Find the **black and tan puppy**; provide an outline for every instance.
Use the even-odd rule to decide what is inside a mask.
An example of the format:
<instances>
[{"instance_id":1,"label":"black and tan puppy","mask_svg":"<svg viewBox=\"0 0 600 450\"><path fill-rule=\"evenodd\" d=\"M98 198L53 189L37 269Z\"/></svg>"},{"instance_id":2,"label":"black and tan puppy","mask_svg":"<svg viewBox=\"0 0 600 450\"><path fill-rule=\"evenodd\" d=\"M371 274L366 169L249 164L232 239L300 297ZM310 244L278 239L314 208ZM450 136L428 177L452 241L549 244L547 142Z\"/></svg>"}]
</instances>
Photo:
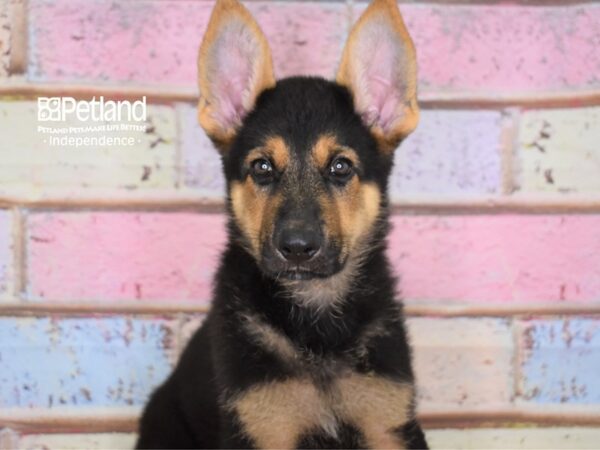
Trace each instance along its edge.
<instances>
[{"instance_id":1,"label":"black and tan puppy","mask_svg":"<svg viewBox=\"0 0 600 450\"><path fill-rule=\"evenodd\" d=\"M335 82L303 77L275 80L268 43L253 18L237 0L217 0L199 55L199 122L221 152L228 193L229 239L215 280L213 306L205 322L192 339L172 376L154 393L141 421L138 448L426 448L425 438L415 418L414 380L401 306L395 298L394 280L384 253L388 214L386 188L395 148L418 124L415 51L394 0L374 0L349 35Z\"/></svg>"}]
</instances>

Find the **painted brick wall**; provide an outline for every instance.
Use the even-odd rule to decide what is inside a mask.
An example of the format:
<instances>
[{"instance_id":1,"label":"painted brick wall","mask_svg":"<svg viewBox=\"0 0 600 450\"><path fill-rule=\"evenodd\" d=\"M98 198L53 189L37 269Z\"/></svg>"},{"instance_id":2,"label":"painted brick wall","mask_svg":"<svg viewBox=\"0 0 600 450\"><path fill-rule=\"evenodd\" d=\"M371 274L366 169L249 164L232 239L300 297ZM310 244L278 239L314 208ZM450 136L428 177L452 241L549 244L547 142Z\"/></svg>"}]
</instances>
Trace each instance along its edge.
<instances>
[{"instance_id":1,"label":"painted brick wall","mask_svg":"<svg viewBox=\"0 0 600 450\"><path fill-rule=\"evenodd\" d=\"M153 387L167 376L182 349L209 309L211 279L225 237L222 201L224 190L219 157L196 122L195 55L212 7L210 0L83 1L79 0L12 0L0 3L0 448L128 448L134 444L137 416ZM389 252L405 302L419 388L419 410L433 448L598 448L600 433L600 221L600 6L592 2L456 1L405 2L400 4L418 51L422 117L420 125L397 152L390 187L393 213ZM364 1L251 1L247 2L271 42L277 75L308 74L332 76L350 26L364 8ZM134 146L59 147L49 145L48 136L37 131L37 95L148 99L148 132L130 131Z\"/></svg>"}]
</instances>

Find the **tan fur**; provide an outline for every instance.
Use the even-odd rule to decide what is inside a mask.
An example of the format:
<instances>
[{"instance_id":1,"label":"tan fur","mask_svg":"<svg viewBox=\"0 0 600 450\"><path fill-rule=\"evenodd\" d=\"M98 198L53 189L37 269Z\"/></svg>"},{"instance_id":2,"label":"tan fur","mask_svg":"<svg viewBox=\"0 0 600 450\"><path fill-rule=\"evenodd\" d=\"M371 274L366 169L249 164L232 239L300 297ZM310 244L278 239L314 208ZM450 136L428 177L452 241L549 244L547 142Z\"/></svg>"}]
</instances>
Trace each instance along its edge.
<instances>
[{"instance_id":1,"label":"tan fur","mask_svg":"<svg viewBox=\"0 0 600 450\"><path fill-rule=\"evenodd\" d=\"M345 243L347 247L344 251L347 255L353 252L359 239L365 236L378 217L380 206L380 193L378 188L375 184L362 182L355 176L344 189L334 191L333 199L329 193L321 193L319 201L326 226L326 233L328 237ZM360 163L357 154L353 149L340 145L333 135L326 135L319 138L313 147L311 153L314 162L320 170L325 169L335 154L347 158L357 167Z\"/></svg>"},{"instance_id":2,"label":"tan fur","mask_svg":"<svg viewBox=\"0 0 600 450\"><path fill-rule=\"evenodd\" d=\"M276 214L282 200L279 194L269 196L254 183L250 176L243 182L233 182L231 186L230 195L234 217L238 225L250 244L250 251L256 259L260 259L261 244L264 240L272 231Z\"/></svg>"},{"instance_id":3,"label":"tan fur","mask_svg":"<svg viewBox=\"0 0 600 450\"><path fill-rule=\"evenodd\" d=\"M416 128L419 118L419 108L417 102L417 69L415 48L396 4L395 0L373 0L352 29L346 43L336 78L337 82L349 88L355 98L356 107L360 110L366 110L367 107L356 94L361 87L362 70L358 67L358 63L355 53L355 49L365 28L369 26L389 26L396 37L402 43L405 57L402 62L402 80L405 102L399 108L396 121L388 132L375 125L371 130L377 139L382 150L389 152L395 149L399 141L404 138Z\"/></svg>"},{"instance_id":4,"label":"tan fur","mask_svg":"<svg viewBox=\"0 0 600 450\"><path fill-rule=\"evenodd\" d=\"M357 178L353 178L359 186L355 186L356 192L351 194L350 202L343 201L346 199L337 199L341 216L341 221L342 231L350 243L353 248L360 238L364 237L372 228L379 215L381 198L379 189L375 183L360 183Z\"/></svg>"},{"instance_id":5,"label":"tan fur","mask_svg":"<svg viewBox=\"0 0 600 450\"><path fill-rule=\"evenodd\" d=\"M319 202L325 226L325 233L329 239L343 244L342 255L348 258L342 271L328 278L305 281L282 281L297 301L305 305L324 309L328 307L336 307L339 301L344 298L351 286L357 270L361 263L361 241L366 241L370 231L378 217L380 209L380 195L378 187L371 183L363 183L355 176L345 189L319 195ZM334 136L326 135L319 138L311 150L313 162L320 171L324 170L335 154L348 158L357 167L360 163L355 151L338 143Z\"/></svg>"},{"instance_id":6,"label":"tan fur","mask_svg":"<svg viewBox=\"0 0 600 450\"><path fill-rule=\"evenodd\" d=\"M284 139L280 136L271 136L265 140L265 143L259 148L254 149L249 152L245 159L245 163L248 165L253 161L260 158L270 159L278 170L283 171L288 166L290 159L290 151Z\"/></svg>"},{"instance_id":7,"label":"tan fur","mask_svg":"<svg viewBox=\"0 0 600 450\"><path fill-rule=\"evenodd\" d=\"M361 239L365 237L372 228L379 215L381 194L378 187L373 183L367 182L363 183L355 176L344 189L333 194L333 200L329 194L322 194L319 200L327 232L331 238L337 239L346 245L342 252L349 255L355 251Z\"/></svg>"},{"instance_id":8,"label":"tan fur","mask_svg":"<svg viewBox=\"0 0 600 450\"><path fill-rule=\"evenodd\" d=\"M232 182L230 194L234 216L240 228L250 243L251 247L251 252L258 260L262 243L271 234L278 209L282 201L281 194L277 194L270 196L254 183L249 176L244 182ZM283 170L288 166L290 158L289 150L283 138L279 136L273 136L266 139L261 147L251 150L245 158L245 163L248 167L254 160L261 158L272 160L278 170Z\"/></svg>"},{"instance_id":9,"label":"tan fur","mask_svg":"<svg viewBox=\"0 0 600 450\"><path fill-rule=\"evenodd\" d=\"M362 263L362 256L368 242L369 234L378 218L380 210L380 195L378 187L371 183L361 183L355 176L345 190L336 191L332 194L326 193L319 194L319 202L324 223L324 230L327 238L342 244L341 254L346 260L344 268L338 273L325 279L317 279L306 281L282 281L298 303L324 311L331 307L336 308L352 286L358 269Z\"/></svg>"},{"instance_id":10,"label":"tan fur","mask_svg":"<svg viewBox=\"0 0 600 450\"><path fill-rule=\"evenodd\" d=\"M340 144L333 135L322 135L317 141L312 148L311 153L316 166L321 169L325 169L334 155L347 158L355 165L359 165L359 158L354 150L346 146Z\"/></svg>"},{"instance_id":11,"label":"tan fur","mask_svg":"<svg viewBox=\"0 0 600 450\"><path fill-rule=\"evenodd\" d=\"M247 94L243 100L246 110L251 110L260 92L275 85L275 80L270 49L266 39L260 28L247 9L238 0L217 0L212 12L210 20L200 48L198 60L199 87L200 97L198 107L198 116L199 122L206 132L223 151L228 147L237 130L233 128L225 128L215 117L214 105L219 102L212 94L213 77L220 75L214 73L214 62L211 58L211 53L215 42L221 34L230 26L240 25L246 27L252 35L258 47L258 54L254 61L253 74Z\"/></svg>"},{"instance_id":12,"label":"tan fur","mask_svg":"<svg viewBox=\"0 0 600 450\"><path fill-rule=\"evenodd\" d=\"M242 313L240 316L245 330L252 339L265 350L274 354L280 358L285 363L292 365L297 365L299 358L298 353L289 339L280 332L254 314L248 313Z\"/></svg>"},{"instance_id":13,"label":"tan fur","mask_svg":"<svg viewBox=\"0 0 600 450\"><path fill-rule=\"evenodd\" d=\"M357 426L364 433L369 448L401 448L405 446L404 442L394 434L394 430L408 422L411 415L414 392L413 387L407 383L400 383L380 377L360 374L353 374L336 382L336 388L339 392L339 405L338 414Z\"/></svg>"},{"instance_id":14,"label":"tan fur","mask_svg":"<svg viewBox=\"0 0 600 450\"><path fill-rule=\"evenodd\" d=\"M256 386L245 392L237 399L232 402L232 409L237 413L246 433L250 436L258 448L268 448L291 449L295 447L301 434L311 429L333 422L334 418L331 411L327 409L322 395L309 380L299 379L290 379L282 382L273 382Z\"/></svg>"},{"instance_id":15,"label":"tan fur","mask_svg":"<svg viewBox=\"0 0 600 450\"><path fill-rule=\"evenodd\" d=\"M410 421L414 392L410 384L400 383L377 376L352 373L336 380L325 390L320 389L308 379L296 378L257 385L233 399L229 407L237 413L245 431L259 448L275 448L290 449L296 446L300 437L305 433L321 429L334 436L336 432L336 423L343 421L356 426L364 435L370 448L404 448L405 444L393 431Z\"/></svg>"}]
</instances>

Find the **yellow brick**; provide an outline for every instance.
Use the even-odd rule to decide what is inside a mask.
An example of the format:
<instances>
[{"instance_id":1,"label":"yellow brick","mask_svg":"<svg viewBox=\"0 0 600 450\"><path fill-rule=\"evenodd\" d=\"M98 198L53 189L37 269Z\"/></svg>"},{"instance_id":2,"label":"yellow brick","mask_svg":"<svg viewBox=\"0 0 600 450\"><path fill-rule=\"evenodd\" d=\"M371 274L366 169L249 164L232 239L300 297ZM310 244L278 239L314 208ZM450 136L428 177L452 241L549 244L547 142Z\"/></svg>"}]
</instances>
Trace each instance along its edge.
<instances>
[{"instance_id":1,"label":"yellow brick","mask_svg":"<svg viewBox=\"0 0 600 450\"><path fill-rule=\"evenodd\" d=\"M473 449L523 449L551 449L555 450L568 449L598 449L600 441L600 428L518 428L513 429L472 429L468 430L456 429L430 430L426 432L429 448L452 449L462 449L466 450Z\"/></svg>"},{"instance_id":2,"label":"yellow brick","mask_svg":"<svg viewBox=\"0 0 600 450\"><path fill-rule=\"evenodd\" d=\"M54 126L54 122L37 122L37 104L33 102L2 102L0 106L0 161L0 193L25 192L31 195L40 194L48 190L67 189L77 190L99 188L138 189L175 187L176 181L176 119L172 108L164 106L148 106L148 121L151 126L151 132L138 131L116 132L92 132L70 136L82 136L97 137L101 136L130 137L134 139L134 146L98 146L72 147L50 146L49 135L38 131L38 126ZM79 122L71 120L60 126L95 126L103 124L96 122Z\"/></svg>"},{"instance_id":3,"label":"yellow brick","mask_svg":"<svg viewBox=\"0 0 600 450\"><path fill-rule=\"evenodd\" d=\"M517 159L517 187L523 191L570 192L583 192L600 191L600 125L600 108L583 108L524 112L521 123Z\"/></svg>"},{"instance_id":4,"label":"yellow brick","mask_svg":"<svg viewBox=\"0 0 600 450\"><path fill-rule=\"evenodd\" d=\"M49 434L25 435L19 439L19 450L37 450L41 449L48 450L75 450L84 449L88 450L129 449L134 447L136 437L134 434L122 433L103 433L99 434Z\"/></svg>"}]
</instances>

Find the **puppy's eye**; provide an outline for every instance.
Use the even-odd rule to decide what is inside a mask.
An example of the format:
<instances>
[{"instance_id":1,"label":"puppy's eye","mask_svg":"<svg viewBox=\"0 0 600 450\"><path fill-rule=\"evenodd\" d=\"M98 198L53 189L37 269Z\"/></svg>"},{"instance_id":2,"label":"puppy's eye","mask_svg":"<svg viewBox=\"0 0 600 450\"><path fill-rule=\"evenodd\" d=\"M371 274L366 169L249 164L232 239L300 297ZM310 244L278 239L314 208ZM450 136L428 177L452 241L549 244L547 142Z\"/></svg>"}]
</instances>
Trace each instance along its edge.
<instances>
[{"instance_id":1,"label":"puppy's eye","mask_svg":"<svg viewBox=\"0 0 600 450\"><path fill-rule=\"evenodd\" d=\"M253 176L257 181L262 182L267 182L271 180L273 176L273 167L270 161L261 157L260 159L254 160L251 164L251 172Z\"/></svg>"},{"instance_id":2,"label":"puppy's eye","mask_svg":"<svg viewBox=\"0 0 600 450\"><path fill-rule=\"evenodd\" d=\"M329 168L329 175L336 180L340 181L344 181L348 180L353 173L353 165L351 161L346 158L340 157L333 160Z\"/></svg>"}]
</instances>

